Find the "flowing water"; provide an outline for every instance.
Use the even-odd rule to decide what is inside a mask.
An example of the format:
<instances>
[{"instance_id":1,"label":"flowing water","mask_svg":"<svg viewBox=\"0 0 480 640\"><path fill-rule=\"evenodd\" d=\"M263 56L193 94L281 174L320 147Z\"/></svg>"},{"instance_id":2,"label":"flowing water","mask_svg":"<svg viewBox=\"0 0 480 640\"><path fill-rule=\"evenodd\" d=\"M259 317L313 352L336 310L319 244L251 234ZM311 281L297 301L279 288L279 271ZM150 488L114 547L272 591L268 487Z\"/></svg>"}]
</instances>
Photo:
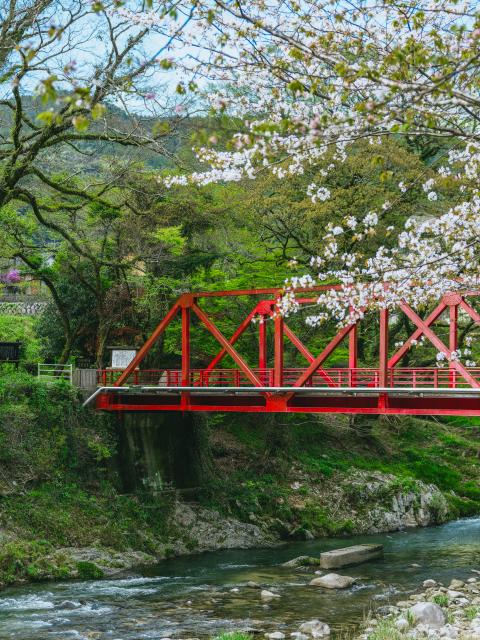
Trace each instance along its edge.
<instances>
[{"instance_id":1,"label":"flowing water","mask_svg":"<svg viewBox=\"0 0 480 640\"><path fill-rule=\"evenodd\" d=\"M480 518L460 520L440 527L345 539L327 539L286 545L272 549L225 551L172 559L115 579L40 584L8 589L0 593L0 639L35 640L63 639L136 640L144 639L210 637L223 631L248 628L259 631L280 630L288 633L298 630L299 623L316 617L330 624L336 632L355 627L370 608L398 601L419 587L424 579L432 577L446 583L453 577L464 578L475 576L471 569L480 570ZM384 559L339 571L359 578L358 584L346 591L327 591L307 585L313 575L281 567L280 563L299 555L317 555L322 551L363 542L379 542L385 545ZM265 588L277 590L281 598L266 604L261 601L259 590L245 586L248 581L255 581Z\"/></svg>"}]
</instances>

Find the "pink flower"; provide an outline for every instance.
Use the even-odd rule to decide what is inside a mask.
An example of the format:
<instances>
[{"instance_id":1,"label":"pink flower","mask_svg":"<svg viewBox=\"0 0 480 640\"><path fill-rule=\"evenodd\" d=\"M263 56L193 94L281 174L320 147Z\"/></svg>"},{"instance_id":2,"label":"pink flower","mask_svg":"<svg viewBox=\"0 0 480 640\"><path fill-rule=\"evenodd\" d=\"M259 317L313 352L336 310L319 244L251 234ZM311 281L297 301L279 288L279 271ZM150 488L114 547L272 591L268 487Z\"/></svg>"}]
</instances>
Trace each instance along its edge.
<instances>
[{"instance_id":1,"label":"pink flower","mask_svg":"<svg viewBox=\"0 0 480 640\"><path fill-rule=\"evenodd\" d=\"M21 281L21 277L19 271L15 269L12 269L5 274L0 278L6 283L4 284L15 284Z\"/></svg>"}]
</instances>

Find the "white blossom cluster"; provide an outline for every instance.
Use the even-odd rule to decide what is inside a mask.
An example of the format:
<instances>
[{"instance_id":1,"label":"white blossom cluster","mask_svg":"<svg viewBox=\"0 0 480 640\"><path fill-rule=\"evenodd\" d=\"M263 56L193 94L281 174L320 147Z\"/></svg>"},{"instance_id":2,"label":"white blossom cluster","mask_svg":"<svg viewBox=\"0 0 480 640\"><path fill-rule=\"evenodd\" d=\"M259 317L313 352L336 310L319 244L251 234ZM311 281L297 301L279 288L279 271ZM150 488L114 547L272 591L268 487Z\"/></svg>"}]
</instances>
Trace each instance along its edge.
<instances>
[{"instance_id":1,"label":"white blossom cluster","mask_svg":"<svg viewBox=\"0 0 480 640\"><path fill-rule=\"evenodd\" d=\"M377 307L394 308L401 302L405 302L415 308L422 304L439 300L446 291L464 291L478 288L480 281L478 266L479 246L480 194L474 194L471 199L456 206L437 218L425 220L409 219L398 238L398 244L392 248L380 247L373 257L366 258L359 252L339 253L336 238L340 235L349 232L348 228L332 227L326 231L324 254L311 259L312 268L321 269L316 281L326 280L339 282L342 286L322 293L317 300L320 307L341 324L347 324L362 318L367 310ZM368 227L375 229L379 219L372 215L367 221ZM292 289L297 288L296 280L290 283Z\"/></svg>"}]
</instances>

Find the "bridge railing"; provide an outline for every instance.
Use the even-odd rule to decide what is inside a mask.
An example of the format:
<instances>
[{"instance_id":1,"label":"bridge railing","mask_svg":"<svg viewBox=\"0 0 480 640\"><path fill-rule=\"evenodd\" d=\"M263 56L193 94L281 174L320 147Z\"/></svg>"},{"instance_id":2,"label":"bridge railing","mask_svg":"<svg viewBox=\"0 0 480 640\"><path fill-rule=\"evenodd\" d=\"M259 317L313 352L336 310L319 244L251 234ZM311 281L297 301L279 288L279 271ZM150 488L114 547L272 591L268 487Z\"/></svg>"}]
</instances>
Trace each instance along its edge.
<instances>
[{"instance_id":1,"label":"bridge railing","mask_svg":"<svg viewBox=\"0 0 480 640\"><path fill-rule=\"evenodd\" d=\"M123 386L146 386L173 387L190 386L195 387L252 387L252 382L243 372L237 369L190 369L188 383L182 386L182 371L177 369L147 369L133 371L125 382ZM394 388L467 388L471 386L458 371L447 368L399 368L387 369L387 386ZM332 387L350 388L355 387L379 387L380 369L368 368L322 368L313 374L304 386L321 388ZM113 386L123 372L123 369L103 369L97 371L97 382L99 386ZM293 386L305 369L297 368L284 368L282 386L289 387ZM265 388L274 386L274 368L252 370ZM480 381L480 368L469 368L467 372Z\"/></svg>"}]
</instances>

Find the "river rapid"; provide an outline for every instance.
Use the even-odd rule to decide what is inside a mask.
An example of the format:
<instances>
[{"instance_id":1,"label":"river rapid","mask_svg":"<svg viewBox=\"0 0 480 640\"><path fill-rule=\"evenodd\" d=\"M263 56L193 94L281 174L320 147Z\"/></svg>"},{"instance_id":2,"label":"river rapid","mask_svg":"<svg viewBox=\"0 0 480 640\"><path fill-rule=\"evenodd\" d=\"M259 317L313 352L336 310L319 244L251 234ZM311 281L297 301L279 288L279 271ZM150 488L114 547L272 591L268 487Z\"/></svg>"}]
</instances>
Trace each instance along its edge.
<instances>
[{"instance_id":1,"label":"river rapid","mask_svg":"<svg viewBox=\"0 0 480 640\"><path fill-rule=\"evenodd\" d=\"M475 576L471 569L480 570L480 518L459 520L439 527L368 536L356 536L346 539L324 539L303 543L293 543L272 549L232 550L166 560L153 567L142 568L114 579L37 584L8 589L0 593L0 639L33 640L77 639L82 640L150 640L168 637L176 638L211 637L223 631L247 629L263 632L278 630L288 633L298 630L299 624L313 618L320 618L331 626L337 638L343 630L356 628L369 609L396 602L416 590L426 578L433 578L447 584L452 577L465 578ZM363 542L384 543L385 558L339 572L359 578L358 584L344 591L326 591L308 585L313 575L278 566L283 562L300 555L317 555L323 551ZM247 581L255 581L264 588L276 590L282 596L267 604L261 601L260 590L246 586Z\"/></svg>"}]
</instances>

